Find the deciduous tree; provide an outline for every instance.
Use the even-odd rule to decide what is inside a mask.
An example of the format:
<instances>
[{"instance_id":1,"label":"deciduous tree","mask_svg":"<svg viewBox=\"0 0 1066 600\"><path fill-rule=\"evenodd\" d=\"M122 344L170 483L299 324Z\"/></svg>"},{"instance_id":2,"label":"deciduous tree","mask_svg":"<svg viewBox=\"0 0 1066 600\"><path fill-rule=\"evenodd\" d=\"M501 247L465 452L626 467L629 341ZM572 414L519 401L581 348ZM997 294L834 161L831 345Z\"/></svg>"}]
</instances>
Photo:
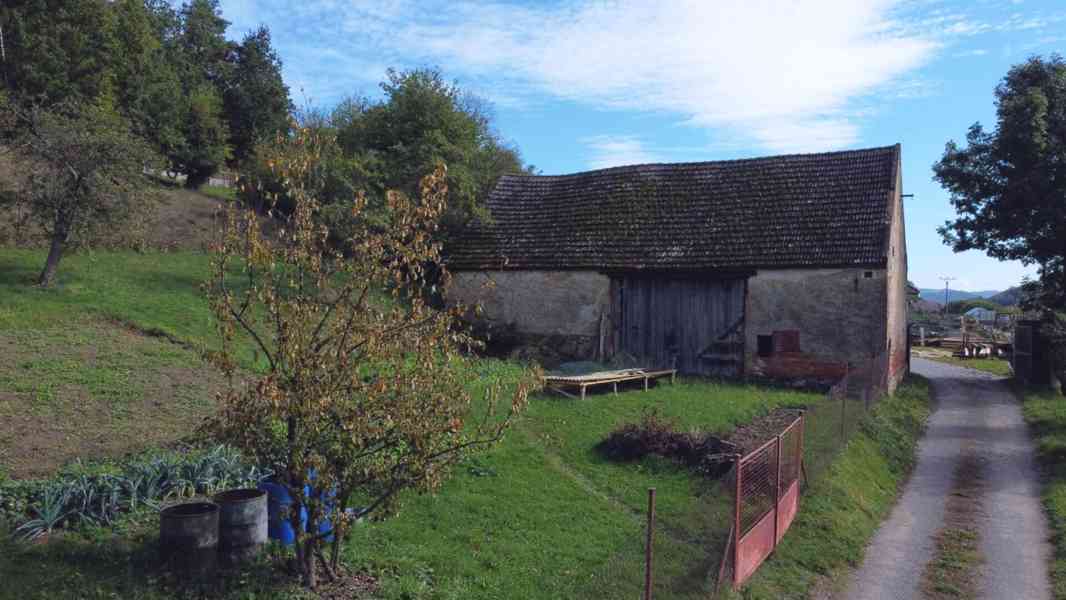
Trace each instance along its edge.
<instances>
[{"instance_id":1,"label":"deciduous tree","mask_svg":"<svg viewBox=\"0 0 1066 600\"><path fill-rule=\"evenodd\" d=\"M262 236L256 211L231 212L213 263L213 278L206 287L225 343L215 361L235 375L234 341L241 337L255 345L264 373L224 395L212 429L262 463L272 465L295 500L288 514L297 536L294 555L307 585L316 585L316 560L332 575L338 566L339 549L354 516L348 509L359 506L366 515L395 505L401 490L435 491L460 456L498 440L512 419L523 408L530 382L521 382L504 408L497 409L498 385L485 398L474 400L466 386L472 373L461 351L474 342L458 325L462 307L434 310L425 299L433 292L426 270L440 261L440 245L433 236L447 203L446 170L440 165L421 181L416 197L389 191L385 207L393 227L379 228L366 225L338 244L329 242L329 231L322 219L314 165L336 143L328 131L300 127L290 136L279 136L264 157L292 205L276 238ZM327 557L323 532L301 526L300 509L306 508L309 524L330 519L335 537ZM367 203L361 194L345 203L356 224Z\"/></svg>"},{"instance_id":2,"label":"deciduous tree","mask_svg":"<svg viewBox=\"0 0 1066 600\"><path fill-rule=\"evenodd\" d=\"M227 59L231 65L229 77L224 86L223 99L230 132L230 143L235 161L243 161L249 158L258 138L272 139L275 133L287 129L292 109L288 89L282 78L280 59L272 46L270 32L266 27L260 27L245 36L242 43L233 47Z\"/></svg>"},{"instance_id":3,"label":"deciduous tree","mask_svg":"<svg viewBox=\"0 0 1066 600\"><path fill-rule=\"evenodd\" d=\"M127 123L112 111L90 104L64 104L50 110L20 108L0 97L0 124L12 141L13 149L27 159L30 169L22 194L31 214L47 235L50 249L38 283L45 287L52 285L61 257L71 244L87 239L94 230L118 227L151 197L151 189L142 172L153 156L146 143L131 134Z\"/></svg>"},{"instance_id":4,"label":"deciduous tree","mask_svg":"<svg viewBox=\"0 0 1066 600\"><path fill-rule=\"evenodd\" d=\"M978 122L968 131L966 148L949 141L942 157L933 167L936 179L949 191L958 216L939 229L944 241L956 251L979 249L1000 260L1016 260L1039 266L1042 288L1047 303L1061 307L1066 306L1066 64L1061 57L1054 55L1046 59L1035 57L1012 68L995 90L997 124L990 133Z\"/></svg>"},{"instance_id":5,"label":"deciduous tree","mask_svg":"<svg viewBox=\"0 0 1066 600\"><path fill-rule=\"evenodd\" d=\"M491 113L487 104L458 86L447 82L439 70L431 69L416 69L408 71L389 71L381 87L385 97L382 102L373 103L363 100L352 100L341 104L334 116L341 147L364 164L377 164L365 185L372 190L397 189L411 192L417 189L419 177L439 161L448 164L449 207L442 217L443 234L454 233L471 219L485 217L483 201L500 175L527 171L518 151L501 140L492 128Z\"/></svg>"}]
</instances>

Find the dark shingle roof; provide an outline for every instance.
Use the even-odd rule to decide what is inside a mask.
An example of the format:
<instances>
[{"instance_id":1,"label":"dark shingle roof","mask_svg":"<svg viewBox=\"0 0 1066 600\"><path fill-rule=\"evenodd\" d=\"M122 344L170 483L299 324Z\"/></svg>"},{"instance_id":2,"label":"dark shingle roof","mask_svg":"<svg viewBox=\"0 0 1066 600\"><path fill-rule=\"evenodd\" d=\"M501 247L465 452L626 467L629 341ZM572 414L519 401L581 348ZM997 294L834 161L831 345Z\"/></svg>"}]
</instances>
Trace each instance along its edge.
<instances>
[{"instance_id":1,"label":"dark shingle roof","mask_svg":"<svg viewBox=\"0 0 1066 600\"><path fill-rule=\"evenodd\" d=\"M492 224L473 226L451 244L448 254L452 270L501 269L594 269L703 270L772 267L866 266L884 265L886 259L890 192L895 188L899 145L881 148L715 162L635 165L560 176L509 175L501 178L487 200Z\"/></svg>"}]
</instances>

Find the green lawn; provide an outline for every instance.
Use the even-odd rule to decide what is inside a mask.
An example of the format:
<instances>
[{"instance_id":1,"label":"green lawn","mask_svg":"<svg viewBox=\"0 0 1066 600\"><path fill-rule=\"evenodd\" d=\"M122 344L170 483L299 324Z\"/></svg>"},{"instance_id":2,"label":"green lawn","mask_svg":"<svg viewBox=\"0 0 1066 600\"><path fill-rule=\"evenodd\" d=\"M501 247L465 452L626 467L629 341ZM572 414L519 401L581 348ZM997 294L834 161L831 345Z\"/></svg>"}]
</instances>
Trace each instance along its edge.
<instances>
[{"instance_id":1,"label":"green lawn","mask_svg":"<svg viewBox=\"0 0 1066 600\"><path fill-rule=\"evenodd\" d=\"M643 579L643 522L648 486L657 488L657 593L668 598L703 598L729 528L728 508L720 487L700 479L668 461L652 458L632 464L610 463L592 449L620 422L639 420L642 411L654 406L686 427L723 432L774 407L804 405L819 401L818 395L682 380L675 386L664 384L647 393L638 391L592 396L584 402L545 396L536 397L520 423L498 450L482 457L452 480L437 497L413 498L400 517L361 529L347 552L353 563L367 565L371 570L402 574L394 583L398 590L425 588L426 598L636 597ZM423 573L433 573L432 585L423 581Z\"/></svg>"},{"instance_id":2,"label":"green lawn","mask_svg":"<svg viewBox=\"0 0 1066 600\"><path fill-rule=\"evenodd\" d=\"M650 458L631 464L609 463L592 450L612 429L654 407L686 428L723 433L777 407L807 405L821 401L819 394L681 379L675 386L665 383L650 390L593 395L583 402L538 394L502 444L462 464L437 496L408 496L398 516L359 528L344 553L350 566L378 575L383 598L527 598L638 597L643 578L644 509L648 487L657 487L656 596L662 598L705 598L729 527L729 504L720 488L663 459ZM167 406L182 414L202 416L211 410L209 377L189 377L200 364L196 349L215 345L212 318L198 286L209 274L209 257L197 252L146 253L100 252L67 256L61 264L56 289L41 290L31 286L44 256L36 251L0 250L0 347L17 348L21 357L0 369L0 419L22 418L39 410L43 420L63 425L53 441L78 456L106 456L165 441L144 433L153 427L174 438L192 424L165 417ZM884 512L910 454L908 445L919 390L878 406L878 427L853 439L848 454L807 497L795 530L750 588L752 597L770 597L789 577L806 584L814 572L856 549ZM115 532L60 533L44 546L0 545L1 597L68 597L170 597L151 566L157 519L144 514L133 516ZM261 585L254 579L223 594L228 597L293 597L293 588ZM481 380L515 377L519 366L487 359L476 364ZM94 435L131 441L130 447L85 446L83 440ZM0 446L25 442L13 428ZM815 536L818 527L831 527L830 535Z\"/></svg>"},{"instance_id":3,"label":"green lawn","mask_svg":"<svg viewBox=\"0 0 1066 600\"><path fill-rule=\"evenodd\" d=\"M145 332L170 336L191 344L211 343L215 338L212 316L208 305L200 291L200 285L210 277L210 257L204 253L191 251L161 253L113 252L92 252L69 254L60 263L55 288L44 290L33 285L43 263L43 253L35 250L1 249L0 255L0 331L48 328L77 317L95 316L133 326Z\"/></svg>"},{"instance_id":4,"label":"green lawn","mask_svg":"<svg viewBox=\"0 0 1066 600\"><path fill-rule=\"evenodd\" d=\"M1043 480L1043 501L1051 525L1054 547L1054 555L1051 570L1054 597L1058 600L1066 600L1066 397L1049 390L1028 390L1024 392L1024 415L1037 441L1038 459L1041 465Z\"/></svg>"},{"instance_id":5,"label":"green lawn","mask_svg":"<svg viewBox=\"0 0 1066 600\"><path fill-rule=\"evenodd\" d=\"M704 598L717 559L711 552L720 546L729 524L719 491L669 462L652 459L624 466L603 461L591 448L620 421L638 417L644 408L656 406L690 426L722 431L774 406L817 402L818 396L685 381L646 392L636 391L592 396L583 403L540 395L533 398L528 412L497 448L463 463L438 496L407 496L399 516L359 528L345 552L350 565L379 575L384 598L507 598L622 597L636 595L642 583L644 503L648 486L658 488L657 591L664 598ZM151 593L151 570L140 576L137 565L144 565L155 522L143 519L114 549L90 560L96 540L72 533L42 547L10 549L14 589L39 589L59 596L88 582L102 594ZM510 376L517 367L488 360L483 365L486 376Z\"/></svg>"}]
</instances>

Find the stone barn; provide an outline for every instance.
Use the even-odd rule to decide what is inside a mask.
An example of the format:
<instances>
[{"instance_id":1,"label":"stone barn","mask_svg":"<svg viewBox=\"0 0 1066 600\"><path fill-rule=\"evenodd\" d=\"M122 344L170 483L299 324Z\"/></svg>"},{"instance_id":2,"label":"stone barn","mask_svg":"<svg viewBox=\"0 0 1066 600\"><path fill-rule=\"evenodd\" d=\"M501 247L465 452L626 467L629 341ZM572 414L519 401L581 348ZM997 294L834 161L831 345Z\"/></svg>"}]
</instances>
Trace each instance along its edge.
<instances>
[{"instance_id":1,"label":"stone barn","mask_svg":"<svg viewBox=\"0 0 1066 600\"><path fill-rule=\"evenodd\" d=\"M846 367L878 356L887 363L892 388L905 371L907 362L906 298L907 258L901 191L900 145L869 149L712 162L626 166L559 176L515 175L502 177L486 201L491 218L471 228L448 249L448 266L454 274L448 298L468 304L481 303L484 318L553 347L569 359L610 359L620 355L647 367L670 367L695 375L831 381L842 376Z\"/></svg>"}]
</instances>

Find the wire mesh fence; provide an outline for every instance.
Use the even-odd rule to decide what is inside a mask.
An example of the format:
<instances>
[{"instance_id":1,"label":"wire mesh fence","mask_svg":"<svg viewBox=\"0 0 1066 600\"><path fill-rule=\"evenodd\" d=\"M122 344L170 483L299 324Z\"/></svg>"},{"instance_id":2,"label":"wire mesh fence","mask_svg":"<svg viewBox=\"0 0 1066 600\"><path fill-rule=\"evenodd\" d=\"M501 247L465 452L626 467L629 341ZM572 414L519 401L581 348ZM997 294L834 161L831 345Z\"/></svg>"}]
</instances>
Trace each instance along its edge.
<instances>
[{"instance_id":1,"label":"wire mesh fence","mask_svg":"<svg viewBox=\"0 0 1066 600\"><path fill-rule=\"evenodd\" d=\"M808 478L814 478L830 465L836 455L856 433L863 419L884 395L887 389L887 354L882 354L853 365L849 365L845 376L827 392L822 402L809 407L806 411L804 465Z\"/></svg>"},{"instance_id":2,"label":"wire mesh fence","mask_svg":"<svg viewBox=\"0 0 1066 600\"><path fill-rule=\"evenodd\" d=\"M719 490L728 496L734 507L734 522L723 543L716 544L720 567L713 575L715 589L728 588L746 579L778 542L798 506L788 494L794 488L797 494L800 487L790 488L794 482L819 476L859 429L862 421L887 391L887 355L879 355L855 364L849 364L845 376L827 391L821 401L807 407L802 417L784 429L777 438L737 460L737 467L723 480ZM775 513L773 523L767 516Z\"/></svg>"},{"instance_id":3,"label":"wire mesh fence","mask_svg":"<svg viewBox=\"0 0 1066 600\"><path fill-rule=\"evenodd\" d=\"M877 356L848 366L846 375L819 400L804 408L802 416L783 425L773 438L742 457L737 455L729 472L715 480L701 480L695 487L696 499L690 503L659 491L659 514L654 520L654 544L647 546L647 517L643 503L645 490L629 504L636 518L623 546L617 547L591 586L605 597L637 597L636 590L644 591L648 551L654 552L653 573L647 592L654 598L711 597L752 573L743 563L737 573L737 539L762 536L764 550L774 548L799 508L800 485L822 473L859 429L863 419L886 393L887 357Z\"/></svg>"}]
</instances>

